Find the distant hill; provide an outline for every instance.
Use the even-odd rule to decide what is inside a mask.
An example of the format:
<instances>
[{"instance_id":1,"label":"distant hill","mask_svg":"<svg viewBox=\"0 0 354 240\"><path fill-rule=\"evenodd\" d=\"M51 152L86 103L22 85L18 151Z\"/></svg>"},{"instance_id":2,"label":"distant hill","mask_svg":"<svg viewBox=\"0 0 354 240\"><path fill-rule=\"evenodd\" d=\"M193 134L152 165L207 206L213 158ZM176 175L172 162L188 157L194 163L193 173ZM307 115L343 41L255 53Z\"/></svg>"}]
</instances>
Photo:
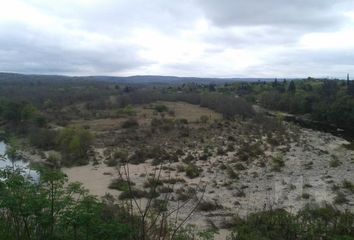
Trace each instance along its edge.
<instances>
[{"instance_id":1,"label":"distant hill","mask_svg":"<svg viewBox=\"0 0 354 240\"><path fill-rule=\"evenodd\" d=\"M155 75L143 75L123 77L115 76L76 76L54 75L27 74L10 73L0 72L0 81L7 80L7 81L16 80L41 80L45 81L76 80L81 80L102 81L119 83L128 84L133 84L164 83L169 84L194 83L204 83L202 84L216 83L214 84L242 81L248 82L265 81L273 81L275 78L210 78L188 77L165 76Z\"/></svg>"}]
</instances>

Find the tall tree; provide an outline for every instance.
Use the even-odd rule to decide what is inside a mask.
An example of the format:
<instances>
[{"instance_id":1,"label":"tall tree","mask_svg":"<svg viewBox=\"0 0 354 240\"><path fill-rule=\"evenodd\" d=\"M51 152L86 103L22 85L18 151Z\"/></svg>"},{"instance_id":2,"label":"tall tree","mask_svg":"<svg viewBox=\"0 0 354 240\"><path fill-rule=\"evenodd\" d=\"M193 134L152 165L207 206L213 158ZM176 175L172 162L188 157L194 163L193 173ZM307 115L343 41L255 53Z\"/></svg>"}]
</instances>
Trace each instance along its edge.
<instances>
[{"instance_id":1,"label":"tall tree","mask_svg":"<svg viewBox=\"0 0 354 240\"><path fill-rule=\"evenodd\" d=\"M288 88L288 92L291 93L295 93L296 91L296 87L294 81L290 81Z\"/></svg>"}]
</instances>

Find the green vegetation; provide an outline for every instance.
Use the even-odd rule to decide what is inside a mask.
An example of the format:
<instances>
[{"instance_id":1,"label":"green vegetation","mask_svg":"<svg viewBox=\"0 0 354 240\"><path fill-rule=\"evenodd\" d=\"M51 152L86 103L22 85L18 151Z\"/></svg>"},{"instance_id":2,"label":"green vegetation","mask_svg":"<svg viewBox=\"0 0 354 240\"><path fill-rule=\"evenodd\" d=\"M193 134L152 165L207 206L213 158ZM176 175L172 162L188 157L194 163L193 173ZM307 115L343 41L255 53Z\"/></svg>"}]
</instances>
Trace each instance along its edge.
<instances>
[{"instance_id":1,"label":"green vegetation","mask_svg":"<svg viewBox=\"0 0 354 240\"><path fill-rule=\"evenodd\" d=\"M232 169L233 168L229 166L228 165L226 170L228 175L231 179L235 179L235 180L239 179L239 175Z\"/></svg>"},{"instance_id":2,"label":"green vegetation","mask_svg":"<svg viewBox=\"0 0 354 240\"><path fill-rule=\"evenodd\" d=\"M111 189L116 189L116 190L128 192L129 191L129 187L131 187L135 185L135 183L126 181L127 180L119 179L114 179L110 184L108 187Z\"/></svg>"},{"instance_id":3,"label":"green vegetation","mask_svg":"<svg viewBox=\"0 0 354 240\"><path fill-rule=\"evenodd\" d=\"M334 203L338 205L344 204L348 202L348 200L343 192L337 191L337 194L334 199Z\"/></svg>"},{"instance_id":4,"label":"green vegetation","mask_svg":"<svg viewBox=\"0 0 354 240\"><path fill-rule=\"evenodd\" d=\"M202 170L198 168L195 164L191 163L190 163L186 166L185 170L186 176L190 178L195 178L199 176L200 176L201 171Z\"/></svg>"},{"instance_id":5,"label":"green vegetation","mask_svg":"<svg viewBox=\"0 0 354 240\"><path fill-rule=\"evenodd\" d=\"M145 216L133 213L128 203L132 197L137 198L146 197L150 199L158 197L157 193L138 190L133 188L131 192L127 188L127 182L115 180L114 184L123 192L118 202L113 196L107 195L100 201L92 195L78 183L68 183L67 179L63 173L53 168L49 169L40 168L41 179L37 184L24 177L19 170L8 169L0 170L0 206L0 239L13 240L45 239L56 240L84 239L89 240L104 239L109 240L124 239L128 240L159 239L163 236L169 239L194 240L198 235L200 240L213 239L213 234L203 231L198 231L189 227L179 227L169 223L168 219L158 220L156 215L167 211L167 201L162 199L155 199L152 203L152 208L155 214Z\"/></svg>"},{"instance_id":6,"label":"green vegetation","mask_svg":"<svg viewBox=\"0 0 354 240\"><path fill-rule=\"evenodd\" d=\"M230 84L218 89L219 91L236 93L251 102L259 104L268 109L286 112L299 115L308 114L312 120L323 122L329 125L332 124L348 131L354 132L354 127L352 123L354 122L354 81L348 81L307 78L309 79L289 81L287 80L279 81L276 79L272 82L237 83Z\"/></svg>"},{"instance_id":7,"label":"green vegetation","mask_svg":"<svg viewBox=\"0 0 354 240\"><path fill-rule=\"evenodd\" d=\"M136 128L140 125L139 124L136 119L131 118L127 120L122 123L122 128Z\"/></svg>"},{"instance_id":8,"label":"green vegetation","mask_svg":"<svg viewBox=\"0 0 354 240\"><path fill-rule=\"evenodd\" d=\"M175 226L165 219L161 223L158 216L169 216L169 201L199 202L195 209L201 211L216 211L224 207L216 199L197 201L204 189L189 187L197 181L187 181L172 172L184 172L186 177L193 179L201 176L203 169L205 174L227 176L222 181L216 180L211 183L216 189L211 189L209 195L218 194L216 188L234 191L235 205L244 204L239 198L249 197L247 189L253 185L236 181L245 177L259 179L262 169L256 172L247 171L254 166L265 169L270 180L281 171L285 164L283 155L295 144L306 145L306 141L297 141L298 133L296 126L283 122L293 116L268 111L269 115L255 112L251 104L258 104L270 110L282 111L298 115L305 120L353 131L354 113L354 83L334 80L310 79L291 81L215 84L158 85L154 86L127 84L118 85L110 82L52 81L33 79L26 81L14 81L0 80L0 137L8 142L7 155L15 160L22 146L31 146L30 151L46 158L45 164L54 168L87 164L91 160L96 164L104 162L111 167L119 167L123 164L151 164L156 171L160 166L164 175L172 173L173 178L164 179L154 176L152 172L143 173L144 180L135 180L139 173L134 173L134 183L130 179L114 178L108 188L121 191L117 199L107 195L102 201L92 196L77 183L69 184L63 174L53 169L42 170L39 184L27 180L20 173L7 170L1 171L0 194L0 239L152 239L213 239L212 231L200 232L189 226L182 226L178 232L173 233ZM294 215L282 210L258 212L241 219L234 217L232 239L353 239L353 214L328 206L321 208L307 208ZM334 203L344 208L352 202L353 182L343 181L340 186L335 180L327 179L335 191ZM196 113L192 120L170 102L181 102L195 104ZM134 202L138 199L146 200L153 210L141 211L144 216L139 216L139 209L133 209ZM348 163L332 154L332 159L324 164L334 168ZM303 164L303 169L315 171L319 163L314 159ZM316 199L310 192L298 195L298 200L305 203ZM304 188L310 191L311 185L304 184ZM280 152L269 159L269 153ZM105 171L104 175L112 175L111 171ZM352 144L343 147L354 149ZM156 238L162 232L164 237ZM322 150L318 149L319 154L324 154ZM186 113L193 112L189 108ZM277 172L269 173L269 169Z\"/></svg>"},{"instance_id":9,"label":"green vegetation","mask_svg":"<svg viewBox=\"0 0 354 240\"><path fill-rule=\"evenodd\" d=\"M352 193L354 193L354 184L351 182L347 180L343 180L342 185L343 188L351 192Z\"/></svg>"},{"instance_id":10,"label":"green vegetation","mask_svg":"<svg viewBox=\"0 0 354 240\"><path fill-rule=\"evenodd\" d=\"M158 104L160 105L155 105L154 108L154 110L160 113L163 112L167 112L169 110L168 107L162 104Z\"/></svg>"},{"instance_id":11,"label":"green vegetation","mask_svg":"<svg viewBox=\"0 0 354 240\"><path fill-rule=\"evenodd\" d=\"M307 207L297 214L293 214L289 213L284 210L272 210L251 214L245 219L235 218L234 223L235 227L230 239L233 240L286 240L309 239L313 240L328 239L337 239L354 240L354 214L347 212L343 213L331 206L327 206L325 207Z\"/></svg>"},{"instance_id":12,"label":"green vegetation","mask_svg":"<svg viewBox=\"0 0 354 240\"><path fill-rule=\"evenodd\" d=\"M341 165L341 163L339 159L335 156L332 156L332 159L330 161L329 166L333 168L335 168Z\"/></svg>"},{"instance_id":13,"label":"green vegetation","mask_svg":"<svg viewBox=\"0 0 354 240\"><path fill-rule=\"evenodd\" d=\"M73 183L67 184L67 180L63 174L55 170L45 170L41 169L41 181L37 184L32 183L22 176L19 171L1 170L0 176L5 179L0 182L0 239L107 239L133 239L135 233L132 229L132 225L129 225L127 219L128 215L117 205L98 200L92 196L78 183Z\"/></svg>"},{"instance_id":14,"label":"green vegetation","mask_svg":"<svg viewBox=\"0 0 354 240\"><path fill-rule=\"evenodd\" d=\"M81 128L65 128L59 132L58 139L58 146L62 154L62 164L68 166L84 164L88 163L88 157L87 152L92 142L93 138L92 134L88 130Z\"/></svg>"},{"instance_id":15,"label":"green vegetation","mask_svg":"<svg viewBox=\"0 0 354 240\"><path fill-rule=\"evenodd\" d=\"M278 154L272 157L272 170L275 171L280 172L282 167L286 166L285 165L283 158L284 157L280 154Z\"/></svg>"}]
</instances>

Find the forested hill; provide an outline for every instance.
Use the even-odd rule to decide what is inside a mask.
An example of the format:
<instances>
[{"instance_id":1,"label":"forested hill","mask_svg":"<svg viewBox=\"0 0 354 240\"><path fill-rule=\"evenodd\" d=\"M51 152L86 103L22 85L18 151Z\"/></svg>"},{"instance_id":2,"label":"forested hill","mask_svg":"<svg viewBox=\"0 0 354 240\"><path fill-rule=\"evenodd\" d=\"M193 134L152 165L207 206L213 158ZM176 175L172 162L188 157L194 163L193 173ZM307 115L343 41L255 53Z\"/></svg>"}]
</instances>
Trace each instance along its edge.
<instances>
[{"instance_id":1,"label":"forested hill","mask_svg":"<svg viewBox=\"0 0 354 240\"><path fill-rule=\"evenodd\" d=\"M27 80L50 81L59 81L63 80L70 81L70 80L75 81L79 80L84 81L86 80L97 81L113 82L120 83L165 83L171 84L192 83L190 82L199 83L223 83L245 81L249 82L266 81L271 81L275 79L267 78L210 78L188 77L167 76L153 75L144 75L123 77L113 76L75 76L53 75L27 74L10 73L0 72L0 81L6 81L21 80L25 81Z\"/></svg>"},{"instance_id":2,"label":"forested hill","mask_svg":"<svg viewBox=\"0 0 354 240\"><path fill-rule=\"evenodd\" d=\"M236 94L243 97L254 104L258 104L268 109L272 110L281 111L297 115L302 115L316 121L332 125L348 132L354 133L354 81L348 79L347 81L339 80L317 79L309 78L307 79L292 81L276 81L271 82L239 83L229 84L221 89L219 86L218 91Z\"/></svg>"}]
</instances>

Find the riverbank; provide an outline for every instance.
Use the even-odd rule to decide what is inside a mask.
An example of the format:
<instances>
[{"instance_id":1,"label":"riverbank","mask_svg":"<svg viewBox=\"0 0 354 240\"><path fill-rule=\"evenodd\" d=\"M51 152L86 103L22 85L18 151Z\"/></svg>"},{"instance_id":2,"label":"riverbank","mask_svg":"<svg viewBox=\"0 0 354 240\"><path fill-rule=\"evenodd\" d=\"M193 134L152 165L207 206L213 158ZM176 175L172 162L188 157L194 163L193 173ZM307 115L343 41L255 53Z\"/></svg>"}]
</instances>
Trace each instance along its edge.
<instances>
[{"instance_id":1,"label":"riverbank","mask_svg":"<svg viewBox=\"0 0 354 240\"><path fill-rule=\"evenodd\" d=\"M354 140L354 133L348 130L342 129L335 125L324 122L313 120L307 116L295 115L287 113L267 111L267 115L274 117L281 116L283 120L290 122L292 122L304 128L330 133L336 136L341 137L347 140L348 141L353 142Z\"/></svg>"}]
</instances>

